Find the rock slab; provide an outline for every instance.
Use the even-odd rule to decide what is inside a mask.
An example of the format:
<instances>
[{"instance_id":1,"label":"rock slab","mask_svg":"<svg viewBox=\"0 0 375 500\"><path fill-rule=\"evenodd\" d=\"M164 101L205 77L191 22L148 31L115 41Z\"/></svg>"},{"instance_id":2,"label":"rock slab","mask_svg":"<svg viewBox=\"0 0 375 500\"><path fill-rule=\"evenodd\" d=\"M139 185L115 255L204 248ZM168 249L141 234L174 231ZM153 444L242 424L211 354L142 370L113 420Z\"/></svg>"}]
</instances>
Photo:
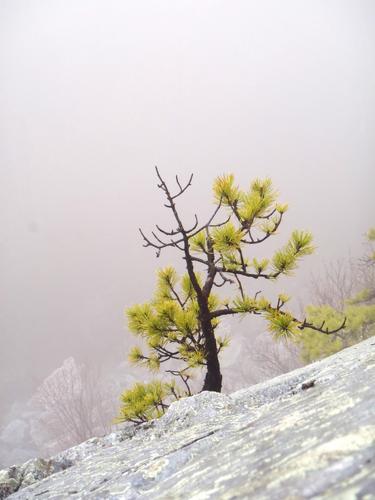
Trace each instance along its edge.
<instances>
[{"instance_id":1,"label":"rock slab","mask_svg":"<svg viewBox=\"0 0 375 500\"><path fill-rule=\"evenodd\" d=\"M99 438L92 439L49 460L36 459L0 472L0 497L12 499L139 499L269 499L275 500L322 499L375 499L375 337L326 359L264 383L227 395L207 392L173 403L164 417L154 422Z\"/></svg>"}]
</instances>

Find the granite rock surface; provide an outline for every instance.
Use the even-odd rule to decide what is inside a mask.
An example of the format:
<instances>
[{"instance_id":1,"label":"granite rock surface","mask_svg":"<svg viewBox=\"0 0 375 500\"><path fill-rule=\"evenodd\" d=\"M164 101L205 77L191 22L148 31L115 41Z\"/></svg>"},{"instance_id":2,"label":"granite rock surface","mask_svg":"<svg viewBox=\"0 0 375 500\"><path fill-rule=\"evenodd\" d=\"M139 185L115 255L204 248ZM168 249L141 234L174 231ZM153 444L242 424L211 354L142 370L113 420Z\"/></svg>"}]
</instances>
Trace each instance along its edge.
<instances>
[{"instance_id":1,"label":"granite rock surface","mask_svg":"<svg viewBox=\"0 0 375 500\"><path fill-rule=\"evenodd\" d=\"M375 337L326 359L255 386L228 395L205 392L172 404L165 416L154 422L87 441L48 460L32 459L25 464L0 471L0 498L19 499L99 499L103 498L124 499L256 499L293 500L314 498L319 499L375 499Z\"/></svg>"}]
</instances>

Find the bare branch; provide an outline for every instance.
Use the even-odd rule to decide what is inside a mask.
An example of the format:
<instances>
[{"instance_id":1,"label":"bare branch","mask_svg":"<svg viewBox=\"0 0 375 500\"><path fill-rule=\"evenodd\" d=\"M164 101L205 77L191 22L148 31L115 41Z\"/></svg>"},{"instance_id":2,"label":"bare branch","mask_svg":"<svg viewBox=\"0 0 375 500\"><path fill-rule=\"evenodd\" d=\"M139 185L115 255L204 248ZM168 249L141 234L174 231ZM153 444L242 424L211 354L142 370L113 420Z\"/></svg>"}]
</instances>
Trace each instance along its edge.
<instances>
[{"instance_id":1,"label":"bare branch","mask_svg":"<svg viewBox=\"0 0 375 500\"><path fill-rule=\"evenodd\" d=\"M215 227L220 227L228 223L230 220L232 216L232 214L230 214L224 221L216 224L213 224L211 223L206 226L212 228Z\"/></svg>"},{"instance_id":2,"label":"bare branch","mask_svg":"<svg viewBox=\"0 0 375 500\"><path fill-rule=\"evenodd\" d=\"M181 233L179 229L175 230L168 231L161 228L156 223L156 228L163 234L167 236L174 236Z\"/></svg>"},{"instance_id":3,"label":"bare branch","mask_svg":"<svg viewBox=\"0 0 375 500\"><path fill-rule=\"evenodd\" d=\"M167 236L174 236L178 234L181 234L181 230L179 228L176 230L167 231L161 228L160 226L156 225L156 228L163 234ZM197 215L195 213L194 218L195 216L195 222L191 229L187 229L185 233L189 233L195 230L199 224Z\"/></svg>"},{"instance_id":4,"label":"bare branch","mask_svg":"<svg viewBox=\"0 0 375 500\"><path fill-rule=\"evenodd\" d=\"M308 323L305 319L300 326L297 327L301 330L302 330L306 328L323 333L327 335L335 334L339 332L341 330L345 328L346 324L347 318L345 317L342 323L338 328L331 330L327 328L323 328L325 324L324 320L320 326L321 327L317 327L311 323Z\"/></svg>"},{"instance_id":5,"label":"bare branch","mask_svg":"<svg viewBox=\"0 0 375 500\"><path fill-rule=\"evenodd\" d=\"M241 242L249 245L262 243L275 233L279 226L282 220L283 214L284 213L280 213L280 216L274 227L272 231L266 233L264 237L259 238L255 239L254 238L251 233L251 227L249 227L247 233L250 239L251 240L242 239ZM260 218L265 218L267 219L270 215L267 217L257 217Z\"/></svg>"},{"instance_id":6,"label":"bare branch","mask_svg":"<svg viewBox=\"0 0 375 500\"><path fill-rule=\"evenodd\" d=\"M194 231L197 227L199 223L198 220L198 218L196 214L194 214L195 220L195 222L191 229L186 230L186 233L190 233Z\"/></svg>"},{"instance_id":7,"label":"bare branch","mask_svg":"<svg viewBox=\"0 0 375 500\"><path fill-rule=\"evenodd\" d=\"M274 209L268 214L264 216L257 216L258 219L268 219L276 212L276 208Z\"/></svg>"},{"instance_id":8,"label":"bare branch","mask_svg":"<svg viewBox=\"0 0 375 500\"><path fill-rule=\"evenodd\" d=\"M162 247L164 247L168 245L168 244L161 240L156 234L156 233L152 231L151 233L155 239L155 240L159 242Z\"/></svg>"},{"instance_id":9,"label":"bare branch","mask_svg":"<svg viewBox=\"0 0 375 500\"><path fill-rule=\"evenodd\" d=\"M184 309L184 302L183 302L173 286L171 285L173 284L169 283L170 288L175 298L182 309Z\"/></svg>"},{"instance_id":10,"label":"bare branch","mask_svg":"<svg viewBox=\"0 0 375 500\"><path fill-rule=\"evenodd\" d=\"M182 187L176 174L176 182L180 190L178 193L172 196L171 197L172 200L178 197L184 193L187 189L191 185L193 177L193 175L192 173L189 179L189 180L185 186L186 187Z\"/></svg>"},{"instance_id":11,"label":"bare branch","mask_svg":"<svg viewBox=\"0 0 375 500\"><path fill-rule=\"evenodd\" d=\"M215 282L214 281L214 286L215 286L219 288L225 285L225 283L234 284L234 281L224 276L223 273L219 273L220 278L221 276L222 281L223 282L219 284Z\"/></svg>"},{"instance_id":12,"label":"bare branch","mask_svg":"<svg viewBox=\"0 0 375 500\"><path fill-rule=\"evenodd\" d=\"M244 260L243 254L241 248L238 248L238 250L240 257L241 264L242 270L246 272L247 267Z\"/></svg>"},{"instance_id":13,"label":"bare branch","mask_svg":"<svg viewBox=\"0 0 375 500\"><path fill-rule=\"evenodd\" d=\"M180 371L176 370L166 370L167 373L170 373L175 376L180 377L182 381L187 389L187 395L190 396L192 395L191 389L188 383L188 381L190 378L190 376L188 375L183 375L183 372L188 368L184 368L186 369Z\"/></svg>"},{"instance_id":14,"label":"bare branch","mask_svg":"<svg viewBox=\"0 0 375 500\"><path fill-rule=\"evenodd\" d=\"M241 281L240 280L238 276L236 275L235 274L235 278L238 284L238 285L242 299L244 299L244 292Z\"/></svg>"}]
</instances>

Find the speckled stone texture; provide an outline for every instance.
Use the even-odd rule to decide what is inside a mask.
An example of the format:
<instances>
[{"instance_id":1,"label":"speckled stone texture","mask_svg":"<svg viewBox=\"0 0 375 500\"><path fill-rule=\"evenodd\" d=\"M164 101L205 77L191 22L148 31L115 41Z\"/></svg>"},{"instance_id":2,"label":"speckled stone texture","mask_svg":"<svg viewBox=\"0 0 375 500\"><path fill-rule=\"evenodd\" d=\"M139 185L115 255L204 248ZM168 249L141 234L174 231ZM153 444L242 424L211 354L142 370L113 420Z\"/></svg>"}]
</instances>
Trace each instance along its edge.
<instances>
[{"instance_id":1,"label":"speckled stone texture","mask_svg":"<svg viewBox=\"0 0 375 500\"><path fill-rule=\"evenodd\" d=\"M7 498L16 499L114 498L119 499L257 499L294 500L311 498L328 499L375 499L375 337L322 361L258 385L227 395L206 392L174 403L163 418L152 423L86 442L59 455L44 463L43 474L32 474L25 469L25 465L13 469L13 490L20 488ZM6 489L10 479L9 470L0 472L0 492L3 484L3 497L11 492Z\"/></svg>"}]
</instances>

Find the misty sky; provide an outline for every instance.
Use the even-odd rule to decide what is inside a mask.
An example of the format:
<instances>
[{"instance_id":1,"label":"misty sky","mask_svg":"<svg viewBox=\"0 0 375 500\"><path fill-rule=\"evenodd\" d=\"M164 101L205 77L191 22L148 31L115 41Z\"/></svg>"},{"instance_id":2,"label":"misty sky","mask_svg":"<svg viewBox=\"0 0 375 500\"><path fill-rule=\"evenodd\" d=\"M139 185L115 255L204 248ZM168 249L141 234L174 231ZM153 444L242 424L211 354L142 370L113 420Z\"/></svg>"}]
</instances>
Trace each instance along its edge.
<instances>
[{"instance_id":1,"label":"misty sky","mask_svg":"<svg viewBox=\"0 0 375 500\"><path fill-rule=\"evenodd\" d=\"M99 364L124 358L128 344L123 307L151 297L155 266L175 261L171 253L157 261L152 250L142 248L137 226L150 229L155 222L168 223L168 213L155 183L154 164L171 182L176 172L183 177L195 173L194 183L183 204L185 216L191 221L193 212L208 214L212 204L211 184L214 177L224 172L234 172L240 183L247 186L254 177L270 176L290 209L274 243L282 245L294 227L313 231L318 249L316 256L306 259L296 280L285 281L284 289L296 295L323 260L361 254L363 235L374 222L375 94L375 2L371 0L245 0L147 0L0 0L0 337L0 405L28 394L47 374L69 356L94 360ZM275 246L263 247L267 257Z\"/></svg>"}]
</instances>

